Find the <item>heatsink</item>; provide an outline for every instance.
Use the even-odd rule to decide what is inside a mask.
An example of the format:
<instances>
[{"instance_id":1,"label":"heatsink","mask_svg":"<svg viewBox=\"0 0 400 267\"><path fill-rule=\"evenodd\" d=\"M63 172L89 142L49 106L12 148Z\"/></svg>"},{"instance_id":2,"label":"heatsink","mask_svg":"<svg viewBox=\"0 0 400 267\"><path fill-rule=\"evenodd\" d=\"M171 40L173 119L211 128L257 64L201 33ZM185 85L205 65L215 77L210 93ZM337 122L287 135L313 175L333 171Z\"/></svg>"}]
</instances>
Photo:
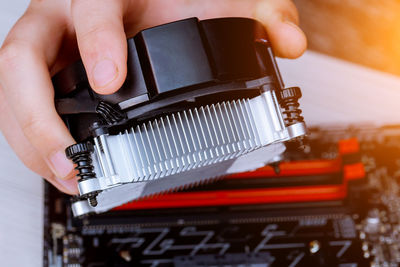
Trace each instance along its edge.
<instances>
[{"instance_id":1,"label":"heatsink","mask_svg":"<svg viewBox=\"0 0 400 267\"><path fill-rule=\"evenodd\" d=\"M56 92L56 107L77 143L66 150L67 156L75 163L79 178L78 183L79 195L74 198L72 209L76 216L103 212L129 201L186 188L232 173L253 170L280 159L285 149L284 142L300 138L306 134L306 128L298 102L302 92L298 87L284 88L267 35L262 25L255 20L242 18L228 18L199 21L196 17L144 30L128 41L128 73L126 81L119 91L111 95L100 95L91 89L82 62L78 62L64 69L52 79Z\"/></svg>"}]
</instances>

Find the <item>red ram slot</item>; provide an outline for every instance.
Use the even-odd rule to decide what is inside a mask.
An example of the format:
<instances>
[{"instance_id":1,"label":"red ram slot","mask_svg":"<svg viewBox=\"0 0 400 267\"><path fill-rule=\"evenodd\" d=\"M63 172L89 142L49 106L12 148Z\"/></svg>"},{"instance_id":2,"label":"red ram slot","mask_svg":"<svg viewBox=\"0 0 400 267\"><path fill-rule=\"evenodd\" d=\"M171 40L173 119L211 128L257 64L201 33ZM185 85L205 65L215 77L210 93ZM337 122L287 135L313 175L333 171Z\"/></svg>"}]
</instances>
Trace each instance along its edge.
<instances>
[{"instance_id":1,"label":"red ram slot","mask_svg":"<svg viewBox=\"0 0 400 267\"><path fill-rule=\"evenodd\" d=\"M279 165L280 173L276 174L274 170L271 166L266 166L255 170L257 171L240 173L228 176L226 179L233 179L238 178L242 179L255 178L278 177L298 176L313 175L319 175L340 172L342 167L342 162L340 158L336 159L330 160L309 160L288 162L284 162Z\"/></svg>"},{"instance_id":2,"label":"red ram slot","mask_svg":"<svg viewBox=\"0 0 400 267\"><path fill-rule=\"evenodd\" d=\"M236 174L228 176L224 179L264 179L282 177L294 177L333 174L343 172L343 184L299 186L285 187L244 189L204 191L180 192L158 196L128 203L114 209L115 210L130 210L147 209L170 208L210 206L262 204L275 203L304 202L338 200L343 199L347 196L347 185L349 180L361 179L365 177L365 171L362 163L344 165L340 156L336 159L330 160L311 160L284 162L280 164L280 173L276 174L271 166L263 167L255 171ZM356 138L339 141L339 155L347 155L359 152L359 144Z\"/></svg>"},{"instance_id":3,"label":"red ram slot","mask_svg":"<svg viewBox=\"0 0 400 267\"><path fill-rule=\"evenodd\" d=\"M276 203L301 202L320 201L336 200L345 198L347 193L347 183L340 185L316 186L281 188L260 189L238 190L225 190L205 192L195 192L185 193L185 192L169 194L143 200L131 202L115 208L114 210L129 210L146 209L169 208L175 208L207 206L240 205Z\"/></svg>"},{"instance_id":4,"label":"red ram slot","mask_svg":"<svg viewBox=\"0 0 400 267\"><path fill-rule=\"evenodd\" d=\"M255 204L279 203L298 202L323 201L344 199L347 195L347 184L348 180L360 179L366 176L363 165L360 163L358 164L346 165L343 169L344 180L342 184L336 185L324 185L302 186L278 188L269 188L238 190L198 191L200 192L183 192L168 194L132 202L128 203L116 208L115 210L155 209L160 208L195 207L204 206L238 205ZM291 164L295 166L306 166L306 161L300 164L291 162L287 166ZM291 169L294 173L295 168ZM305 172L297 172L297 174Z\"/></svg>"},{"instance_id":5,"label":"red ram slot","mask_svg":"<svg viewBox=\"0 0 400 267\"><path fill-rule=\"evenodd\" d=\"M355 154L359 152L360 150L360 146L359 142L357 138L350 138L348 139L344 139L339 141L338 144L339 155Z\"/></svg>"}]
</instances>

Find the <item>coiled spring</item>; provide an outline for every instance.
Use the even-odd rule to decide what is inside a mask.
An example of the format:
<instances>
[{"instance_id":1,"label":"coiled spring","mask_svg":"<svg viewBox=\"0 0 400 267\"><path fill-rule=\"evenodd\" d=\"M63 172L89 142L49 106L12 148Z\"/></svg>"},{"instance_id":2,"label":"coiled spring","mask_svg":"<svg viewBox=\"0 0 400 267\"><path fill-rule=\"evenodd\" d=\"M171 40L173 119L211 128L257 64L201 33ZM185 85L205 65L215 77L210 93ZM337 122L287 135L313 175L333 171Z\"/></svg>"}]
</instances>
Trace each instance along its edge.
<instances>
[{"instance_id":1,"label":"coiled spring","mask_svg":"<svg viewBox=\"0 0 400 267\"><path fill-rule=\"evenodd\" d=\"M291 88L286 88L280 91L280 104L283 109L284 120L286 125L289 126L293 124L303 122L304 120L303 116L301 116L302 111L299 107L300 103L299 105L298 99L302 96L301 93L300 88L296 87L289 87Z\"/></svg>"},{"instance_id":2,"label":"coiled spring","mask_svg":"<svg viewBox=\"0 0 400 267\"><path fill-rule=\"evenodd\" d=\"M69 159L73 161L76 165L75 169L79 172L77 175L79 178L78 182L81 182L90 179L96 178L96 175L94 171L94 167L92 164L91 153L94 149L92 144L89 142L84 143L79 143L71 146L66 149L66 154ZM98 204L96 198L98 194L94 192L87 195L90 205L94 207Z\"/></svg>"}]
</instances>

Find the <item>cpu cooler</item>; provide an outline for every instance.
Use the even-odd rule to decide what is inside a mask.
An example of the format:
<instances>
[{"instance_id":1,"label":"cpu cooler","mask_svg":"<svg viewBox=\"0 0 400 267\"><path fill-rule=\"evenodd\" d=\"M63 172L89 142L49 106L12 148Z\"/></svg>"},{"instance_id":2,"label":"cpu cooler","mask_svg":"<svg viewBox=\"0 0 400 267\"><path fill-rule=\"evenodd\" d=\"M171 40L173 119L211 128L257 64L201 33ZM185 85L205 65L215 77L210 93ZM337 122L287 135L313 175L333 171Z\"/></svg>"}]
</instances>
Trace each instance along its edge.
<instances>
[{"instance_id":1,"label":"cpu cooler","mask_svg":"<svg viewBox=\"0 0 400 267\"><path fill-rule=\"evenodd\" d=\"M83 64L79 61L61 71L52 78L56 93L56 107L77 143L66 149L66 155L75 163L79 178L78 184L80 195L76 196L72 208L74 215L79 216L93 212L100 213L129 201L161 193L186 188L228 174L252 170L277 160L285 149L284 142L301 138L306 134L306 128L298 102L302 92L297 86L285 89L266 33L260 22L245 18L222 18L199 21L195 17L143 30L128 40L128 73L125 83L116 93L109 95L100 95L90 88Z\"/></svg>"}]
</instances>

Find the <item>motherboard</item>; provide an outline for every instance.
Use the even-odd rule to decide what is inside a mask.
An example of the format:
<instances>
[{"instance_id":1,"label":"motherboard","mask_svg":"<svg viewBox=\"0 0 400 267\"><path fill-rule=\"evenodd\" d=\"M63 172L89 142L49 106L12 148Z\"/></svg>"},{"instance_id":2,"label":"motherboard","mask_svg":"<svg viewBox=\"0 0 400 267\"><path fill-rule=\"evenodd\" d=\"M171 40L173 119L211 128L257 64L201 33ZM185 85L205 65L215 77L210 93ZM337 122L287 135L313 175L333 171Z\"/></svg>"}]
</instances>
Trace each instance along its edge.
<instances>
[{"instance_id":1,"label":"motherboard","mask_svg":"<svg viewBox=\"0 0 400 267\"><path fill-rule=\"evenodd\" d=\"M398 180L400 175L400 126L373 127L369 126L352 127L336 127L312 128L301 149L296 142L286 143L287 149L281 161L249 173L241 173L221 178L217 181L160 195L151 196L122 205L106 213L74 218L70 209L71 197L61 193L49 185L45 184L44 266L226 266L342 266L400 266L400 189Z\"/></svg>"}]
</instances>

